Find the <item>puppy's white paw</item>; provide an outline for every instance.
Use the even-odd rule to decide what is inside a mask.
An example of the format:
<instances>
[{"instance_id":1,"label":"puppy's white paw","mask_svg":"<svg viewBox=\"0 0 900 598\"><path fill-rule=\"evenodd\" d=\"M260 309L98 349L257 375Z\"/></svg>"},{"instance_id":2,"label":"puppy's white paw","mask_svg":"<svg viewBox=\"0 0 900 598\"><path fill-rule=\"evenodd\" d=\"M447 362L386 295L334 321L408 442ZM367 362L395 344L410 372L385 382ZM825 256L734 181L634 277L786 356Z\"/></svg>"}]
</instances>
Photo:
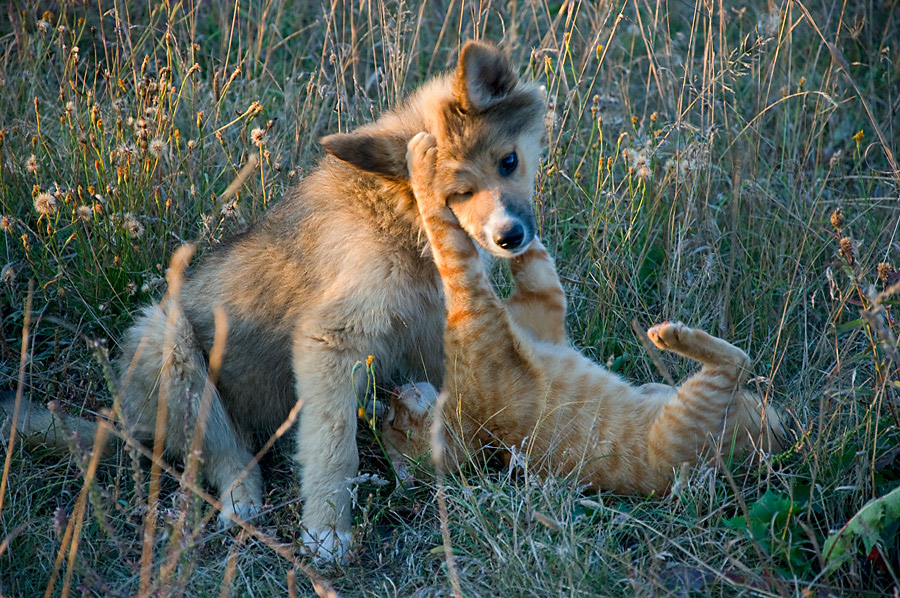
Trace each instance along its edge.
<instances>
[{"instance_id":1,"label":"puppy's white paw","mask_svg":"<svg viewBox=\"0 0 900 598\"><path fill-rule=\"evenodd\" d=\"M229 502L231 501L222 504L222 509L218 516L219 523L222 529L229 529L236 524L231 518L231 515L235 515L239 518L245 521L251 520L259 515L260 508L255 503Z\"/></svg>"},{"instance_id":2,"label":"puppy's white paw","mask_svg":"<svg viewBox=\"0 0 900 598\"><path fill-rule=\"evenodd\" d=\"M313 529L303 529L301 536L301 540L315 561L322 563L338 562L344 564L349 563L349 552L352 536L350 532L339 532L332 529L317 530Z\"/></svg>"}]
</instances>

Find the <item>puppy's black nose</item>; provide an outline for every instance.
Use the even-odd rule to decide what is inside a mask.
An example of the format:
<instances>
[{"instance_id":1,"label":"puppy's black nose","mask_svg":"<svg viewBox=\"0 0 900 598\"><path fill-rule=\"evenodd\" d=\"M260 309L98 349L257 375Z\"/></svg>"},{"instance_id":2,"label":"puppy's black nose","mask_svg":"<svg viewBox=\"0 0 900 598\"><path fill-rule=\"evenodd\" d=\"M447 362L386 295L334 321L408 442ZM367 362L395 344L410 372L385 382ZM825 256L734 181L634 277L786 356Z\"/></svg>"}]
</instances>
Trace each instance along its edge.
<instances>
[{"instance_id":1,"label":"puppy's black nose","mask_svg":"<svg viewBox=\"0 0 900 598\"><path fill-rule=\"evenodd\" d=\"M508 250L513 251L520 247L525 237L525 230L522 224L517 221L515 221L497 232L495 235L494 241L498 247Z\"/></svg>"}]
</instances>

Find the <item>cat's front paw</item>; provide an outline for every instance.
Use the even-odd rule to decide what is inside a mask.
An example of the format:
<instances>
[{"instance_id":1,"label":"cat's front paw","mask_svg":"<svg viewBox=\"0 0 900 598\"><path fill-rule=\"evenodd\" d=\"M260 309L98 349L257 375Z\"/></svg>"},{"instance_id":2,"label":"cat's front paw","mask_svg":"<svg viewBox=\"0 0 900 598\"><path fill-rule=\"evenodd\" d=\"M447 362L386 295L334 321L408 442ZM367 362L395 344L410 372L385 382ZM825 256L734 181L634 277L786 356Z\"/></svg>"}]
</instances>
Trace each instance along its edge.
<instances>
[{"instance_id":1,"label":"cat's front paw","mask_svg":"<svg viewBox=\"0 0 900 598\"><path fill-rule=\"evenodd\" d=\"M397 390L397 396L392 400L396 401L395 406L402 406L409 411L423 417L434 406L437 401L438 393L437 389L431 384L427 382L419 382L405 384Z\"/></svg>"},{"instance_id":2,"label":"cat's front paw","mask_svg":"<svg viewBox=\"0 0 900 598\"><path fill-rule=\"evenodd\" d=\"M438 391L429 382L407 384L397 390L387 414L382 421L380 431L387 452L399 480L406 484L413 482L415 478L413 471L414 467L430 450L430 431L433 415L438 398Z\"/></svg>"},{"instance_id":3,"label":"cat's front paw","mask_svg":"<svg viewBox=\"0 0 900 598\"><path fill-rule=\"evenodd\" d=\"M420 211L441 208L445 203L436 191L434 183L436 174L437 151L436 140L434 136L426 132L419 132L408 142L407 151L407 165L411 187L418 203Z\"/></svg>"}]
</instances>

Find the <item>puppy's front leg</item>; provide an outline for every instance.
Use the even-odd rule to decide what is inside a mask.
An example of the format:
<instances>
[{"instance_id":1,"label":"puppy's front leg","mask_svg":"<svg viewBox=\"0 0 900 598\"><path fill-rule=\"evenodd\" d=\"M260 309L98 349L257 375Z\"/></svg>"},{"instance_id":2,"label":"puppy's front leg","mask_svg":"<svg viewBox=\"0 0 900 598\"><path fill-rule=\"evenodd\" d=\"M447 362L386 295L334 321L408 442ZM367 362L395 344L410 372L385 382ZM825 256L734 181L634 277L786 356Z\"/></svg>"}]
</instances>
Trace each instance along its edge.
<instances>
[{"instance_id":1,"label":"puppy's front leg","mask_svg":"<svg viewBox=\"0 0 900 598\"><path fill-rule=\"evenodd\" d=\"M350 480L357 475L358 459L356 440L356 399L350 373L354 363L347 353L321 340L304 335L295 340L293 362L298 397L302 404L298 429L296 459L301 469L301 494L304 499L303 512L303 541L317 560L344 560L350 546L351 534L351 513Z\"/></svg>"}]
</instances>

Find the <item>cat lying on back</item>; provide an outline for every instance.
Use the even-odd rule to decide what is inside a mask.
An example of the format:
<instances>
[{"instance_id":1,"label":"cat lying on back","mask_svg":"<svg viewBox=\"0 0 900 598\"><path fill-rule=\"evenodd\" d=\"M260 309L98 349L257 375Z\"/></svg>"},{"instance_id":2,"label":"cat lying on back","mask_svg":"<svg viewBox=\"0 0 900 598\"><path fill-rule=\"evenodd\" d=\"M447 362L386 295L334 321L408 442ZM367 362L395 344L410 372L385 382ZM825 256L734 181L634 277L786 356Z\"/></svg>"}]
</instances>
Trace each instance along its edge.
<instances>
[{"instance_id":1,"label":"cat lying on back","mask_svg":"<svg viewBox=\"0 0 900 598\"><path fill-rule=\"evenodd\" d=\"M655 325L646 332L656 346L702 363L702 369L676 387L660 384L632 385L584 356L567 343L565 328L565 297L550 256L538 239L510 261L516 288L504 304L495 293L470 236L458 225L453 206L489 189L473 189L464 194L443 192L445 188L458 189L441 164L440 151L431 135L422 132L409 142L407 158L413 191L443 285L446 304L445 373L442 397L428 384L407 385L394 401L381 429L395 457L399 452L413 460L429 451L429 432L435 411L440 412L444 423L442 443L454 454L460 446L474 451L487 445L513 447L530 458L530 468L560 476L575 472L578 479L602 489L646 494L665 492L673 479L673 470L685 462L696 464L710 445L726 452L748 447L752 443L769 452L784 449L784 429L778 413L741 388L749 365L748 355L730 343L676 322Z\"/></svg>"}]
</instances>

